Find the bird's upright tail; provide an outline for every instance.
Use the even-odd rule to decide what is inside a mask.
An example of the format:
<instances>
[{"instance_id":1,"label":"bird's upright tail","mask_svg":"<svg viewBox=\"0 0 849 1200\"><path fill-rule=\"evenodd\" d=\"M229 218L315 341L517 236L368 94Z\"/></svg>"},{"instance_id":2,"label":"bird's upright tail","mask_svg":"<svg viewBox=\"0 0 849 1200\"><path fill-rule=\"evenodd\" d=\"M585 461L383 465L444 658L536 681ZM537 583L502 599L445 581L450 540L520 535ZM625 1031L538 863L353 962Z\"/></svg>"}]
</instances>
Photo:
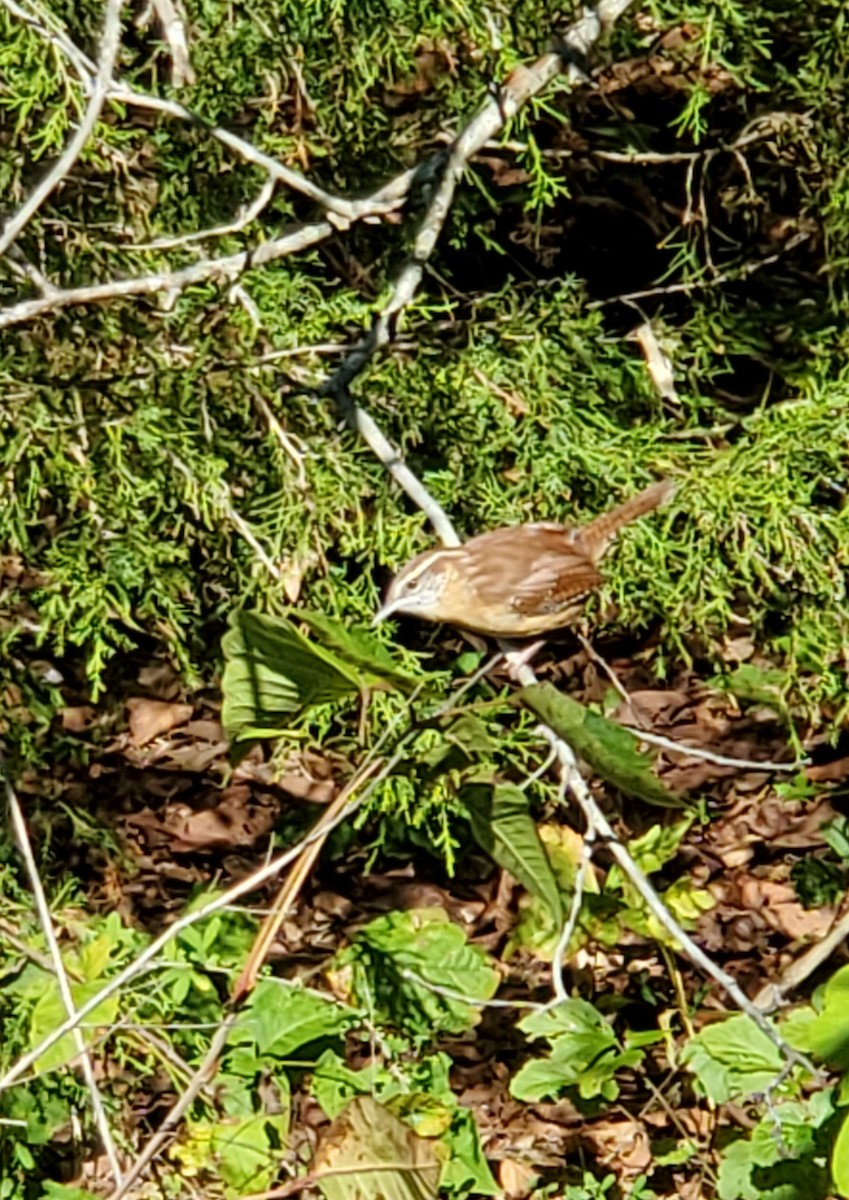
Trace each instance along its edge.
<instances>
[{"instance_id":1,"label":"bird's upright tail","mask_svg":"<svg viewBox=\"0 0 849 1200\"><path fill-rule=\"evenodd\" d=\"M581 529L576 537L592 561L598 563L622 527L659 507L671 497L675 490L675 483L671 480L662 480L651 485L608 512L598 516Z\"/></svg>"}]
</instances>

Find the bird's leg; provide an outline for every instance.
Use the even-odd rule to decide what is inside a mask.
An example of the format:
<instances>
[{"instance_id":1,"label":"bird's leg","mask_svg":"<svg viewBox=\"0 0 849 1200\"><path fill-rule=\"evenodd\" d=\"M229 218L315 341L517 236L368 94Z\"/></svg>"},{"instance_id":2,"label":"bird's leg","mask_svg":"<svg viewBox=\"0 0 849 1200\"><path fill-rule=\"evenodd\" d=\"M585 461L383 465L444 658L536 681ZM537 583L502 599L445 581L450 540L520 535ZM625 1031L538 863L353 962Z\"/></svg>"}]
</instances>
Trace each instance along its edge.
<instances>
[{"instance_id":1,"label":"bird's leg","mask_svg":"<svg viewBox=\"0 0 849 1200\"><path fill-rule=\"evenodd\" d=\"M537 654L546 644L546 639L539 639L521 648L507 650L505 657L510 677L519 683L518 675L521 669L529 664Z\"/></svg>"}]
</instances>

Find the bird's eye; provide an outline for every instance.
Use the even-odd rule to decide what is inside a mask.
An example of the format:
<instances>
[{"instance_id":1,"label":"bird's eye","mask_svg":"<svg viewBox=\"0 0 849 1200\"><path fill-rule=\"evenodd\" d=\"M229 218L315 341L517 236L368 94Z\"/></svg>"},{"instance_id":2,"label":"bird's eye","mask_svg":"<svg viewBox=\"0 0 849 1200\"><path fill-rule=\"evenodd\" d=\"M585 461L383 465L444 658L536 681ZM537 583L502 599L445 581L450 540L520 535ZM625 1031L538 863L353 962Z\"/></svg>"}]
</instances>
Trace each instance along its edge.
<instances>
[{"instance_id":1,"label":"bird's eye","mask_svg":"<svg viewBox=\"0 0 849 1200\"><path fill-rule=\"evenodd\" d=\"M415 578L407 582L407 591L410 592L415 591L419 586L419 578Z\"/></svg>"}]
</instances>

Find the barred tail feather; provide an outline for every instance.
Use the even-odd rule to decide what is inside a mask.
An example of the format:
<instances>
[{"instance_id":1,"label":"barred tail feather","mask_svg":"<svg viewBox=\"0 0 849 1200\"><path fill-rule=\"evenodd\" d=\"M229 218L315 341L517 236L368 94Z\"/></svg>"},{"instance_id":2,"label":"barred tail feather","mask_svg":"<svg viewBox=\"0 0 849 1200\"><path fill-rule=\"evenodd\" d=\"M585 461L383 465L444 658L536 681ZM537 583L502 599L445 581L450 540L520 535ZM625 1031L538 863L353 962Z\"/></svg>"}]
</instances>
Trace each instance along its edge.
<instances>
[{"instance_id":1,"label":"barred tail feather","mask_svg":"<svg viewBox=\"0 0 849 1200\"><path fill-rule=\"evenodd\" d=\"M673 495L676 486L672 480L662 480L651 485L610 511L597 517L580 530L579 537L582 545L590 558L596 563L600 560L621 528L659 507Z\"/></svg>"}]
</instances>

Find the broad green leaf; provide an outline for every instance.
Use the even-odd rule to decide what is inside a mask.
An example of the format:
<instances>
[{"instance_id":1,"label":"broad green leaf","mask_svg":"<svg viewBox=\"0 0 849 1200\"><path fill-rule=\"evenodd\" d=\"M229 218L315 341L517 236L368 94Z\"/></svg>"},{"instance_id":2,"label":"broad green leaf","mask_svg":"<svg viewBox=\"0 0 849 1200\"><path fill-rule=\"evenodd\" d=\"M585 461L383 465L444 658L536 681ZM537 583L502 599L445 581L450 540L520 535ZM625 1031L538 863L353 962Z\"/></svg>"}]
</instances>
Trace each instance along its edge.
<instances>
[{"instance_id":1,"label":"broad green leaf","mask_svg":"<svg viewBox=\"0 0 849 1200\"><path fill-rule=\"evenodd\" d=\"M35 1047L67 1019L67 1012L56 981L52 981L52 986L48 988L34 1006L30 1021L30 1046ZM107 997L86 1019L83 1035L86 1046L94 1041L101 1027L110 1027L118 1015L120 1000L118 996ZM76 1039L72 1033L68 1033L47 1050L36 1062L36 1070L47 1071L64 1065L76 1058L78 1053ZM81 1007L101 991L104 985L102 980L94 980L84 983L71 983L71 990L75 1008Z\"/></svg>"},{"instance_id":2,"label":"broad green leaf","mask_svg":"<svg viewBox=\"0 0 849 1200\"><path fill-rule=\"evenodd\" d=\"M219 1121L191 1121L180 1142L170 1150L171 1155L180 1165L182 1174L188 1178L204 1176L212 1170L225 1183L225 1196L234 1197L268 1188L277 1174L289 1127L289 1100L288 1085L284 1076L275 1076L273 1081L284 1104L282 1111L271 1113L253 1111L255 1088L231 1076L219 1076L216 1082L217 1097L226 1115Z\"/></svg>"},{"instance_id":3,"label":"broad green leaf","mask_svg":"<svg viewBox=\"0 0 849 1200\"><path fill-rule=\"evenodd\" d=\"M436 1200L441 1170L439 1144L417 1135L385 1107L369 1096L362 1096L353 1100L333 1122L327 1134L323 1137L313 1163L317 1184L327 1200Z\"/></svg>"},{"instance_id":4,"label":"broad green leaf","mask_svg":"<svg viewBox=\"0 0 849 1200\"><path fill-rule=\"evenodd\" d=\"M441 1140L449 1152L446 1160L443 1164L440 1180L441 1189L448 1191L450 1195L496 1196L501 1194L497 1183L492 1174L481 1146L479 1134L472 1111L459 1105L455 1109L450 1127Z\"/></svg>"},{"instance_id":5,"label":"broad green leaf","mask_svg":"<svg viewBox=\"0 0 849 1200\"><path fill-rule=\"evenodd\" d=\"M831 1171L835 1187L840 1197L849 1197L849 1116L847 1116L842 1123L832 1150L831 1165Z\"/></svg>"},{"instance_id":6,"label":"broad green leaf","mask_svg":"<svg viewBox=\"0 0 849 1200\"><path fill-rule=\"evenodd\" d=\"M792 1102L774 1105L770 1113L764 1116L747 1137L738 1138L722 1150L719 1166L717 1191L718 1200L823 1200L834 1195L824 1164L833 1135L833 1108L828 1092L819 1092L803 1102Z\"/></svg>"},{"instance_id":7,"label":"broad green leaf","mask_svg":"<svg viewBox=\"0 0 849 1200\"><path fill-rule=\"evenodd\" d=\"M844 966L831 976L823 989L821 998L822 1006L819 1012L810 1007L793 1012L782 1024L782 1030L792 1045L813 1055L831 1066L846 1071L849 1067L849 966Z\"/></svg>"},{"instance_id":8,"label":"broad green leaf","mask_svg":"<svg viewBox=\"0 0 849 1200\"><path fill-rule=\"evenodd\" d=\"M763 1092L775 1083L782 1071L784 1064L780 1051L764 1033L746 1015L737 1015L707 1026L688 1042L682 1053L682 1062L686 1063L697 1078L708 1096L717 1103L725 1103L731 1099L743 1098Z\"/></svg>"},{"instance_id":9,"label":"broad green leaf","mask_svg":"<svg viewBox=\"0 0 849 1200\"><path fill-rule=\"evenodd\" d=\"M292 1056L303 1047L327 1039L338 1039L357 1021L357 1012L319 993L295 986L282 985L271 980L262 980L255 988L246 1006L240 1014L228 1040L229 1045L255 1044L260 1055L284 1059Z\"/></svg>"},{"instance_id":10,"label":"broad green leaf","mask_svg":"<svg viewBox=\"0 0 849 1200\"><path fill-rule=\"evenodd\" d=\"M615 1037L609 1024L602 1013L589 1002L578 998L573 998L556 1005L532 1012L518 1023L519 1030L535 1038L543 1038L549 1041L564 1035L572 1037L604 1035L605 1045L615 1045Z\"/></svg>"},{"instance_id":11,"label":"broad green leaf","mask_svg":"<svg viewBox=\"0 0 849 1200\"><path fill-rule=\"evenodd\" d=\"M473 833L479 845L502 867L509 871L528 891L546 904L558 926L563 922L563 905L556 877L530 811L528 798L525 792L512 784L471 784L460 791L459 799L468 812Z\"/></svg>"},{"instance_id":12,"label":"broad green leaf","mask_svg":"<svg viewBox=\"0 0 849 1200\"><path fill-rule=\"evenodd\" d=\"M490 757L496 748L483 723L472 714L463 714L442 728L426 730L425 734L435 740L419 757L421 762L427 766L431 777L467 768L470 764Z\"/></svg>"},{"instance_id":13,"label":"broad green leaf","mask_svg":"<svg viewBox=\"0 0 849 1200\"><path fill-rule=\"evenodd\" d=\"M333 1119L358 1095L383 1095L380 1084L384 1082L385 1070L376 1058L360 1070L351 1069L334 1050L326 1050L317 1061L311 1074L310 1091L327 1117Z\"/></svg>"},{"instance_id":14,"label":"broad green leaf","mask_svg":"<svg viewBox=\"0 0 849 1200\"><path fill-rule=\"evenodd\" d=\"M253 612L238 610L230 616L229 629L222 639L225 667L222 682L222 723L228 740L236 741L283 729L287 716L309 706L335 701L357 693L364 684L357 670L322 647L311 642L299 632L291 621Z\"/></svg>"},{"instance_id":15,"label":"broad green leaf","mask_svg":"<svg viewBox=\"0 0 849 1200\"><path fill-rule=\"evenodd\" d=\"M594 1006L580 999L570 999L556 1006L533 1013L519 1023L519 1028L533 1037L543 1038L550 1043L551 1052L548 1056L528 1062L518 1071L511 1084L511 1093L518 1099L531 1103L558 1096L567 1088L575 1088L583 1099L591 1099L600 1096L610 1101L615 1100L620 1090L614 1076L618 1070L637 1067L644 1057L642 1050L635 1047L622 1049L610 1025Z\"/></svg>"},{"instance_id":16,"label":"broad green leaf","mask_svg":"<svg viewBox=\"0 0 849 1200\"><path fill-rule=\"evenodd\" d=\"M289 609L292 619L305 623L323 644L339 654L340 658L364 673L368 684L391 683L405 691L411 691L421 681L421 674L412 675L400 665L379 639L366 629L345 625L317 612L301 609Z\"/></svg>"},{"instance_id":17,"label":"broad green leaf","mask_svg":"<svg viewBox=\"0 0 849 1200\"><path fill-rule=\"evenodd\" d=\"M66 1184L62 1184L55 1181L47 1180L42 1183L41 1200L99 1200L95 1194L85 1189Z\"/></svg>"},{"instance_id":18,"label":"broad green leaf","mask_svg":"<svg viewBox=\"0 0 849 1200\"><path fill-rule=\"evenodd\" d=\"M352 944L334 959L339 986L348 978L355 1001L374 1012L377 1019L404 1031L409 1037L428 1038L441 1031L460 1034L470 1028L478 1017L475 1008L464 1000L489 1000L497 989L500 977L485 951L468 943L463 930L451 922L443 910L434 908L390 913L373 921L357 934Z\"/></svg>"},{"instance_id":19,"label":"broad green leaf","mask_svg":"<svg viewBox=\"0 0 849 1200\"><path fill-rule=\"evenodd\" d=\"M684 808L686 803L668 791L652 772L650 758L638 750L636 737L615 723L585 707L550 684L540 684L523 689L519 694L522 702L559 736L604 779L623 792L662 807Z\"/></svg>"},{"instance_id":20,"label":"broad green leaf","mask_svg":"<svg viewBox=\"0 0 849 1200\"><path fill-rule=\"evenodd\" d=\"M13 1128L12 1122L17 1123L20 1130L19 1136L30 1146L44 1145L50 1142L59 1129L70 1121L72 1108L70 1099L54 1090L22 1086L7 1090L0 1098L0 1115L7 1124L5 1128Z\"/></svg>"}]
</instances>

